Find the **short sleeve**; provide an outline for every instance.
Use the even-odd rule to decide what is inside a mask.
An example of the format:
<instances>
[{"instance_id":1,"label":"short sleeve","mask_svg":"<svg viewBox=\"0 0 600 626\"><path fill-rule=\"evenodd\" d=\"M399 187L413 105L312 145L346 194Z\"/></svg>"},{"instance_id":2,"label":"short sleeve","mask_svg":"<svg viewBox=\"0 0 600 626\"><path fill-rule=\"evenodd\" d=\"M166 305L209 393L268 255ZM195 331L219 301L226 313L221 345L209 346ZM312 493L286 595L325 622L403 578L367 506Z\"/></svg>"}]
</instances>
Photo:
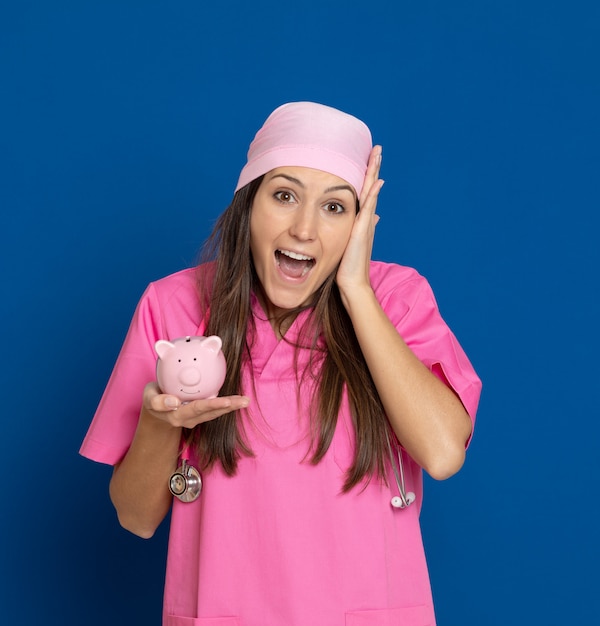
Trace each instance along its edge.
<instances>
[{"instance_id":1,"label":"short sleeve","mask_svg":"<svg viewBox=\"0 0 600 626\"><path fill-rule=\"evenodd\" d=\"M144 293L138 304L119 355L94 417L80 449L81 454L93 460L114 465L122 459L129 447L137 426L144 388L147 383L155 379L155 371L156 357L154 351L154 344L162 334L160 312L152 283Z\"/></svg>"},{"instance_id":2,"label":"short sleeve","mask_svg":"<svg viewBox=\"0 0 600 626\"><path fill-rule=\"evenodd\" d=\"M124 342L111 375L91 424L80 449L82 455L96 461L114 465L122 459L128 450L137 427L144 389L147 383L155 380L156 362L155 343L160 339L172 340L183 336L202 335L207 321L201 307L198 288L200 279L210 281L214 273L213 264L205 264L198 267L185 269L151 283L146 289L137 305Z\"/></svg>"},{"instance_id":3,"label":"short sleeve","mask_svg":"<svg viewBox=\"0 0 600 626\"><path fill-rule=\"evenodd\" d=\"M427 280L413 269L391 264L374 264L372 271L372 282L378 298L384 310L404 340L415 354L429 369L458 395L474 423L482 387L481 382L472 365L457 339L442 317L432 290Z\"/></svg>"}]
</instances>

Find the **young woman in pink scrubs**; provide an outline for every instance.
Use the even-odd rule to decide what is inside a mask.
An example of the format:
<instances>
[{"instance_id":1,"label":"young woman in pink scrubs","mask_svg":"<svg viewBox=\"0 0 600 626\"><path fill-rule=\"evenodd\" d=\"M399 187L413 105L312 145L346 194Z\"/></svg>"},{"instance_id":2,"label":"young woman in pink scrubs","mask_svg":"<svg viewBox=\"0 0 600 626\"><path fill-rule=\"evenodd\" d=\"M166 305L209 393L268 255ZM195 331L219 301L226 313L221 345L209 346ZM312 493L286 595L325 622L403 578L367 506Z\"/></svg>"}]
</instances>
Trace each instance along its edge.
<instances>
[{"instance_id":1,"label":"young woman in pink scrubs","mask_svg":"<svg viewBox=\"0 0 600 626\"><path fill-rule=\"evenodd\" d=\"M82 455L115 466L109 491L122 526L148 539L172 509L164 602L163 626L433 626L435 618L419 523L422 496L422 469L436 479L445 479L462 468L482 385L456 339L442 319L427 281L411 268L371 260L380 179L381 147L372 145L371 134L362 121L335 109L307 101L285 104L271 114L252 142L231 206L221 216L209 243L210 261L151 283L141 298L113 372L81 450ZM229 370L220 397L186 403L160 392L155 381L155 341L191 335L220 335ZM167 485L183 454L202 475L201 496L189 503L173 497Z\"/></svg>"}]
</instances>

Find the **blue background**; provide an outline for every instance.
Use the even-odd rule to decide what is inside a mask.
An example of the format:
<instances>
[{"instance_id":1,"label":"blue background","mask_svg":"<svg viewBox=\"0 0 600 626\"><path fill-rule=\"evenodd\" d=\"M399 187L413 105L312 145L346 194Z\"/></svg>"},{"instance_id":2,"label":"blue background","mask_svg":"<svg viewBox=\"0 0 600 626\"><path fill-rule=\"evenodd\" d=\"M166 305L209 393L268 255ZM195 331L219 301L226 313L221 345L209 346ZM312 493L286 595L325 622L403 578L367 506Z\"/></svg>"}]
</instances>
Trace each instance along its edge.
<instances>
[{"instance_id":1,"label":"blue background","mask_svg":"<svg viewBox=\"0 0 600 626\"><path fill-rule=\"evenodd\" d=\"M375 257L414 266L430 280L444 314L485 382L475 437L462 473L440 484L427 479L423 528L440 626L600 624L597 596L598 528L598 231L600 144L600 3L592 2L386 0L376 3L318 0L296 2L171 1L35 2L24 0L0 8L0 142L2 386L1 470L4 482L0 519L0 607L3 624L77 625L159 624L167 532L165 524L149 543L120 529L106 493L111 469L78 457L78 450L121 344L137 299L149 281L194 263L202 241L230 198L250 140L269 112L284 101L309 99L336 106L365 119L385 151Z\"/></svg>"}]
</instances>

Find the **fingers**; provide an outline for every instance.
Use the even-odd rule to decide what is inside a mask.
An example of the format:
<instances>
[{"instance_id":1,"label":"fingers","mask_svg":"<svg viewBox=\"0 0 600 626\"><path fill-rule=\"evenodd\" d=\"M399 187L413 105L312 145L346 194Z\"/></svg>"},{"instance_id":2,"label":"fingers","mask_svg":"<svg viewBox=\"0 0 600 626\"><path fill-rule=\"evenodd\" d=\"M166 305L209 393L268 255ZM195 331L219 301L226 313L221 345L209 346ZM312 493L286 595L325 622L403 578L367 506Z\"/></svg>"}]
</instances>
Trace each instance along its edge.
<instances>
[{"instance_id":1,"label":"fingers","mask_svg":"<svg viewBox=\"0 0 600 626\"><path fill-rule=\"evenodd\" d=\"M355 219L351 234L336 275L336 281L342 293L342 298L352 290L361 289L366 285L370 285L370 263L376 226L379 220L379 216L375 214L377 203L378 195L384 183L379 177L382 158L382 147L378 145L371 150L360 200L360 209Z\"/></svg>"},{"instance_id":2,"label":"fingers","mask_svg":"<svg viewBox=\"0 0 600 626\"><path fill-rule=\"evenodd\" d=\"M359 202L361 209L366 208L374 208L366 206L372 202L376 198L383 183L379 178L382 159L382 147L379 145L375 145L370 154L364 183Z\"/></svg>"},{"instance_id":3,"label":"fingers","mask_svg":"<svg viewBox=\"0 0 600 626\"><path fill-rule=\"evenodd\" d=\"M377 179L370 188L364 200L360 206L361 212L369 214L374 215L377 205L378 196L380 191L383 186L385 181L381 179Z\"/></svg>"},{"instance_id":4,"label":"fingers","mask_svg":"<svg viewBox=\"0 0 600 626\"><path fill-rule=\"evenodd\" d=\"M203 400L196 400L188 404L181 407L180 411L187 411L196 423L200 423L210 421L230 412L245 408L249 405L249 397L234 395L236 396L226 396Z\"/></svg>"},{"instance_id":5,"label":"fingers","mask_svg":"<svg viewBox=\"0 0 600 626\"><path fill-rule=\"evenodd\" d=\"M213 420L227 413L248 407L249 399L245 396L226 396L197 400L185 404L177 397L161 393L156 382L147 384L144 390L143 405L153 416L174 426L179 427L192 428L201 423Z\"/></svg>"}]
</instances>

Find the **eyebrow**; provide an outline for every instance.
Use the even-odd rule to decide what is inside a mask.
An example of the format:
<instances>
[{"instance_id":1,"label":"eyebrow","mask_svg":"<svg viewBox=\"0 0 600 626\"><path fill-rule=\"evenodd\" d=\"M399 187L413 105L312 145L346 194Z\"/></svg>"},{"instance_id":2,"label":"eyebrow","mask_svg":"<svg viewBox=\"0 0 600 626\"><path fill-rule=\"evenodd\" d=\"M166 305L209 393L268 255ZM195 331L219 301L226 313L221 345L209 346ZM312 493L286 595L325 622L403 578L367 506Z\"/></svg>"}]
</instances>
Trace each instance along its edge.
<instances>
[{"instance_id":1,"label":"eyebrow","mask_svg":"<svg viewBox=\"0 0 600 626\"><path fill-rule=\"evenodd\" d=\"M296 184L304 189L306 188L305 184L301 180L283 173L279 173L272 176L270 180L280 177L285 179ZM330 193L335 191L346 190L350 191L353 195L355 194L354 190L351 186L346 184L329 187L322 192L325 193Z\"/></svg>"}]
</instances>

